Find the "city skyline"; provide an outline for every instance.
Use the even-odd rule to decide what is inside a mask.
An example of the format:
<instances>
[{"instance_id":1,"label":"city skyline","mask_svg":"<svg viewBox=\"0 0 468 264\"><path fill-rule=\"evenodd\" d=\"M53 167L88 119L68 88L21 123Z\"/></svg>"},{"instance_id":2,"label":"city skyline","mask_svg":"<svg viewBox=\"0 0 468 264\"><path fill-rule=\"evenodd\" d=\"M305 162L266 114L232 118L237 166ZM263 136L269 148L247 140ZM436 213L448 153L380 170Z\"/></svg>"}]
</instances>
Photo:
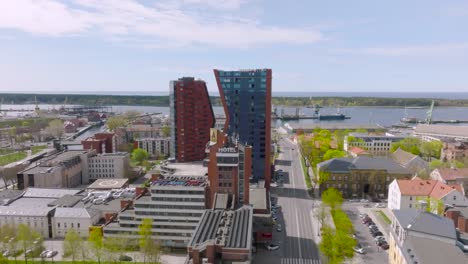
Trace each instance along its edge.
<instances>
[{"instance_id":1,"label":"city skyline","mask_svg":"<svg viewBox=\"0 0 468 264\"><path fill-rule=\"evenodd\" d=\"M368 92L383 91L406 92L468 92L468 77L465 73L468 68L468 37L464 32L464 27L468 22L468 3L464 1L441 2L437 1L393 1L389 3L376 3L369 1L346 3L335 1L316 3L308 1L296 1L285 4L279 1L250 0L105 1L83 0L64 1L52 0L30 1L23 0L0 2L0 55L4 61L1 65L0 92L32 92L95 93L120 93L129 91L148 92L165 92L170 80L183 76L194 76L206 81L210 95L218 90L212 72L214 68L230 69L263 68L275 69L273 92Z\"/></svg>"}]
</instances>

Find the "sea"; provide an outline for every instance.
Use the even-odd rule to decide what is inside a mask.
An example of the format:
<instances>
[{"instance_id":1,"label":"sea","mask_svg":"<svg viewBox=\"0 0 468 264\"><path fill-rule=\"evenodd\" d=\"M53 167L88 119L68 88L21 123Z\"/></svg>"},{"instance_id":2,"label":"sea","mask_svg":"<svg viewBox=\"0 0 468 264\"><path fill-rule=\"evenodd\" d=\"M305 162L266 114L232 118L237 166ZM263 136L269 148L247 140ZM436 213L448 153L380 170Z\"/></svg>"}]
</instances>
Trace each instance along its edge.
<instances>
[{"instance_id":1,"label":"sea","mask_svg":"<svg viewBox=\"0 0 468 264\"><path fill-rule=\"evenodd\" d=\"M351 118L340 121L322 121L309 119L293 120L287 121L288 123L309 124L325 123L330 124L349 124L363 126L373 125L384 126L390 126L398 124L401 118L406 117L414 117L423 119L427 116L428 108L420 108L416 109L400 107L343 107L339 109L332 107L324 107L320 109L320 114L334 114L338 112L343 113ZM435 107L433 111L433 120L468 120L468 107ZM142 106L112 105L112 111L118 113L123 113L127 111L132 110L144 113L159 113L169 115L169 107ZM302 107L296 110L296 107L273 106L273 110L280 114L284 111L284 114L295 114L297 110L300 115L313 115L314 109L310 108ZM28 109L34 109L35 104L13 105L2 104L0 109L9 109L13 110ZM59 109L62 105L52 105L40 104L39 109L46 110ZM19 115L24 115L26 112L9 112L3 118L7 119ZM224 115L223 107L213 107L216 116ZM276 125L281 125L285 122L278 121Z\"/></svg>"}]
</instances>

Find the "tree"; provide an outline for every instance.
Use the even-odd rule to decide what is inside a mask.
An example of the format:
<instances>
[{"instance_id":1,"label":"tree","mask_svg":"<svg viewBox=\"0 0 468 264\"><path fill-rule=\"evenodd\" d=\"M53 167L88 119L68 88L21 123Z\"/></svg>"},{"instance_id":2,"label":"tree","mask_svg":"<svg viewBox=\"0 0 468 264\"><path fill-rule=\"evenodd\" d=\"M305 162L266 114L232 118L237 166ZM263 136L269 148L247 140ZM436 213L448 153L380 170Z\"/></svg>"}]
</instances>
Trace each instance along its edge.
<instances>
[{"instance_id":1,"label":"tree","mask_svg":"<svg viewBox=\"0 0 468 264\"><path fill-rule=\"evenodd\" d=\"M431 170L433 170L437 168L442 168L446 167L446 164L443 162L439 160L434 160L430 162L429 166Z\"/></svg>"},{"instance_id":2,"label":"tree","mask_svg":"<svg viewBox=\"0 0 468 264\"><path fill-rule=\"evenodd\" d=\"M121 116L113 116L108 118L106 124L110 131L115 131L116 128L123 127L127 125L128 121L125 117Z\"/></svg>"},{"instance_id":3,"label":"tree","mask_svg":"<svg viewBox=\"0 0 468 264\"><path fill-rule=\"evenodd\" d=\"M153 219L148 218L143 219L138 231L139 233L139 242L140 250L144 257L144 264L147 260L151 263L157 263L159 259L160 251L159 244L155 242L152 238L152 223Z\"/></svg>"},{"instance_id":4,"label":"tree","mask_svg":"<svg viewBox=\"0 0 468 264\"><path fill-rule=\"evenodd\" d=\"M322 199L323 203L327 204L333 210L342 204L343 200L343 198L341 192L336 189L332 187L330 188L329 188L322 193Z\"/></svg>"},{"instance_id":5,"label":"tree","mask_svg":"<svg viewBox=\"0 0 468 264\"><path fill-rule=\"evenodd\" d=\"M132 110L128 110L130 111L126 111L123 115L125 119L130 120L134 120L140 116L141 114L140 112Z\"/></svg>"},{"instance_id":6,"label":"tree","mask_svg":"<svg viewBox=\"0 0 468 264\"><path fill-rule=\"evenodd\" d=\"M163 125L165 126L161 127L161 132L163 137L169 137L170 135L171 128L167 125Z\"/></svg>"},{"instance_id":7,"label":"tree","mask_svg":"<svg viewBox=\"0 0 468 264\"><path fill-rule=\"evenodd\" d=\"M50 121L48 126L47 126L45 130L48 135L52 136L57 139L60 139L64 134L64 125L63 121L58 119L53 119L55 120Z\"/></svg>"},{"instance_id":8,"label":"tree","mask_svg":"<svg viewBox=\"0 0 468 264\"><path fill-rule=\"evenodd\" d=\"M147 151L143 149L138 148L134 150L133 149L132 156L132 160L136 162L139 166L140 165L146 160L149 158L149 155Z\"/></svg>"},{"instance_id":9,"label":"tree","mask_svg":"<svg viewBox=\"0 0 468 264\"><path fill-rule=\"evenodd\" d=\"M336 150L330 149L328 150L327 150L323 156L323 161L329 160L334 158L338 158L346 156L346 152L340 150Z\"/></svg>"},{"instance_id":10,"label":"tree","mask_svg":"<svg viewBox=\"0 0 468 264\"><path fill-rule=\"evenodd\" d=\"M440 159L440 156L443 145L443 143L439 141L430 141L428 142L422 142L421 144L420 151L422 155L429 159L431 157L438 159Z\"/></svg>"},{"instance_id":11,"label":"tree","mask_svg":"<svg viewBox=\"0 0 468 264\"><path fill-rule=\"evenodd\" d=\"M24 255L25 263L27 263L28 254L27 256L27 254L28 250L32 250L35 253L39 253L37 252L41 250L43 240L40 234L36 231L31 229L28 225L24 224L19 224L17 228L17 239L20 245L21 250L22 250Z\"/></svg>"},{"instance_id":12,"label":"tree","mask_svg":"<svg viewBox=\"0 0 468 264\"><path fill-rule=\"evenodd\" d=\"M93 256L98 262L100 264L104 252L103 241L102 230L98 228L93 228L90 233L88 240L89 245L92 252Z\"/></svg>"},{"instance_id":13,"label":"tree","mask_svg":"<svg viewBox=\"0 0 468 264\"><path fill-rule=\"evenodd\" d=\"M327 211L323 205L320 206L320 207L315 210L314 215L317 219L318 220L320 225L320 229L319 228L318 232L320 232L320 230L324 225L328 215Z\"/></svg>"},{"instance_id":14,"label":"tree","mask_svg":"<svg viewBox=\"0 0 468 264\"><path fill-rule=\"evenodd\" d=\"M333 264L341 263L343 259L341 257L340 259L340 254L338 251L336 235L335 230L333 230L330 226L326 225L324 225L321 229L322 238L320 243L319 246L320 251L328 258L328 263Z\"/></svg>"},{"instance_id":15,"label":"tree","mask_svg":"<svg viewBox=\"0 0 468 264\"><path fill-rule=\"evenodd\" d=\"M68 229L67 233L66 233L63 245L64 256L70 256L72 259L72 263L75 263L75 260L80 258L84 259L85 254L84 243L82 239L75 229L71 228L73 229Z\"/></svg>"},{"instance_id":16,"label":"tree","mask_svg":"<svg viewBox=\"0 0 468 264\"><path fill-rule=\"evenodd\" d=\"M415 155L419 155L420 154L420 150L421 140L417 138L412 137L408 137L400 141L393 143L391 147L391 152L393 152L397 150L399 148L403 150L411 153Z\"/></svg>"}]
</instances>

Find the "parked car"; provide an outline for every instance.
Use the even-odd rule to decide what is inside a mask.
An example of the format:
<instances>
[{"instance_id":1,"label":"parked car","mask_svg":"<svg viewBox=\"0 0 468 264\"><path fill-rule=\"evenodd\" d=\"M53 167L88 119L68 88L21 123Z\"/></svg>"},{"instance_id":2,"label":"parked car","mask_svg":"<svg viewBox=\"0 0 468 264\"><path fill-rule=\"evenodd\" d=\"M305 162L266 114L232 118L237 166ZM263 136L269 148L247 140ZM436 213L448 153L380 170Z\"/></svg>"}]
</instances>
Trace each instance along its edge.
<instances>
[{"instance_id":1,"label":"parked car","mask_svg":"<svg viewBox=\"0 0 468 264\"><path fill-rule=\"evenodd\" d=\"M276 229L277 232L282 232L282 227L280 226L279 225Z\"/></svg>"},{"instance_id":2,"label":"parked car","mask_svg":"<svg viewBox=\"0 0 468 264\"><path fill-rule=\"evenodd\" d=\"M385 237L383 236L378 236L374 238L374 240L375 242L383 240L385 240Z\"/></svg>"},{"instance_id":3,"label":"parked car","mask_svg":"<svg viewBox=\"0 0 468 264\"><path fill-rule=\"evenodd\" d=\"M267 245L267 249L270 251L278 250L279 249L279 245L272 244L268 244L270 245Z\"/></svg>"},{"instance_id":4,"label":"parked car","mask_svg":"<svg viewBox=\"0 0 468 264\"><path fill-rule=\"evenodd\" d=\"M385 239L383 240L378 241L375 243L379 246L382 246L384 244L388 244L386 240Z\"/></svg>"},{"instance_id":5,"label":"parked car","mask_svg":"<svg viewBox=\"0 0 468 264\"><path fill-rule=\"evenodd\" d=\"M57 255L58 253L58 251L49 251L46 255L47 258L51 258Z\"/></svg>"},{"instance_id":6,"label":"parked car","mask_svg":"<svg viewBox=\"0 0 468 264\"><path fill-rule=\"evenodd\" d=\"M385 208L388 206L382 203L379 203L374 206L377 208Z\"/></svg>"},{"instance_id":7,"label":"parked car","mask_svg":"<svg viewBox=\"0 0 468 264\"><path fill-rule=\"evenodd\" d=\"M49 254L50 250L45 250L41 252L39 256L42 258L45 258L47 255L48 252Z\"/></svg>"},{"instance_id":8,"label":"parked car","mask_svg":"<svg viewBox=\"0 0 468 264\"><path fill-rule=\"evenodd\" d=\"M4 250L2 253L3 257L8 257L10 255L10 251L8 250Z\"/></svg>"},{"instance_id":9,"label":"parked car","mask_svg":"<svg viewBox=\"0 0 468 264\"><path fill-rule=\"evenodd\" d=\"M380 245L381 248L385 250L387 250L389 247L388 243L384 243Z\"/></svg>"},{"instance_id":10,"label":"parked car","mask_svg":"<svg viewBox=\"0 0 468 264\"><path fill-rule=\"evenodd\" d=\"M367 227L370 229L378 228L377 225L373 224L372 224Z\"/></svg>"},{"instance_id":11,"label":"parked car","mask_svg":"<svg viewBox=\"0 0 468 264\"><path fill-rule=\"evenodd\" d=\"M125 255L121 255L119 258L120 261L132 261L133 260L132 257Z\"/></svg>"},{"instance_id":12,"label":"parked car","mask_svg":"<svg viewBox=\"0 0 468 264\"><path fill-rule=\"evenodd\" d=\"M368 203L370 201L366 199L361 199L360 202L364 203Z\"/></svg>"},{"instance_id":13,"label":"parked car","mask_svg":"<svg viewBox=\"0 0 468 264\"><path fill-rule=\"evenodd\" d=\"M366 253L363 247L359 244L357 244L354 248L353 246L353 250L358 253L360 254L364 254Z\"/></svg>"},{"instance_id":14,"label":"parked car","mask_svg":"<svg viewBox=\"0 0 468 264\"><path fill-rule=\"evenodd\" d=\"M372 206L369 204L365 204L364 207L366 208L370 208Z\"/></svg>"},{"instance_id":15,"label":"parked car","mask_svg":"<svg viewBox=\"0 0 468 264\"><path fill-rule=\"evenodd\" d=\"M364 213L360 213L359 216L363 219L367 218L368 216L368 214Z\"/></svg>"},{"instance_id":16,"label":"parked car","mask_svg":"<svg viewBox=\"0 0 468 264\"><path fill-rule=\"evenodd\" d=\"M378 231L374 233L372 233L373 238L374 237L381 236L383 236L383 233L379 231Z\"/></svg>"},{"instance_id":17,"label":"parked car","mask_svg":"<svg viewBox=\"0 0 468 264\"><path fill-rule=\"evenodd\" d=\"M369 220L364 223L368 226L376 224L371 220Z\"/></svg>"}]
</instances>

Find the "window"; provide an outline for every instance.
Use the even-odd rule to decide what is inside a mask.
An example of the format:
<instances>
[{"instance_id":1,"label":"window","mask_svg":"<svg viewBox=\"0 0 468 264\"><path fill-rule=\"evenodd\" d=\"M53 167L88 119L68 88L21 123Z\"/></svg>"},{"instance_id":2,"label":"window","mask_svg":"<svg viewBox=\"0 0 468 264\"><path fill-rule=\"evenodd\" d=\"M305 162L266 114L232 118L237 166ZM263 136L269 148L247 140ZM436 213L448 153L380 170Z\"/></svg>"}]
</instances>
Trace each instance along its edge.
<instances>
[{"instance_id":1,"label":"window","mask_svg":"<svg viewBox=\"0 0 468 264\"><path fill-rule=\"evenodd\" d=\"M413 199L412 195L411 197L410 195L410 201L414 200Z\"/></svg>"},{"instance_id":2,"label":"window","mask_svg":"<svg viewBox=\"0 0 468 264\"><path fill-rule=\"evenodd\" d=\"M453 200L456 200L456 196L453 196Z\"/></svg>"},{"instance_id":3,"label":"window","mask_svg":"<svg viewBox=\"0 0 468 264\"><path fill-rule=\"evenodd\" d=\"M57 223L58 228L60 228L60 223Z\"/></svg>"},{"instance_id":4,"label":"window","mask_svg":"<svg viewBox=\"0 0 468 264\"><path fill-rule=\"evenodd\" d=\"M409 204L409 208L412 208L412 204Z\"/></svg>"}]
</instances>

